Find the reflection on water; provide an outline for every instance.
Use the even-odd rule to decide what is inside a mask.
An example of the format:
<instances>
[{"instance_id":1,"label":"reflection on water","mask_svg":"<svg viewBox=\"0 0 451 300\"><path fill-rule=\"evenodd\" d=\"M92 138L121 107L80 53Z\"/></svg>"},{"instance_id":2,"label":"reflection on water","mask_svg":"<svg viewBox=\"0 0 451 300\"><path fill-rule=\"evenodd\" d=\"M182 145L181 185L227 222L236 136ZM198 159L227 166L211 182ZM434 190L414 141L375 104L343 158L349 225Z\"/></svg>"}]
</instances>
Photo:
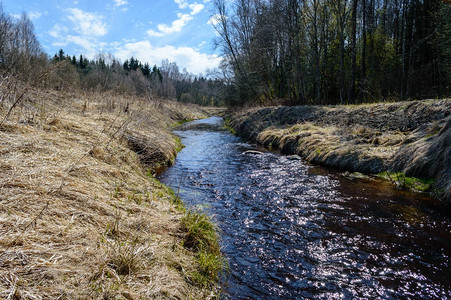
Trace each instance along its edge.
<instances>
[{"instance_id":1,"label":"reflection on water","mask_svg":"<svg viewBox=\"0 0 451 300\"><path fill-rule=\"evenodd\" d=\"M214 217L221 230L223 251L230 263L231 271L224 283L224 296L231 299L304 298L334 299L339 298L451 298L450 277L451 227L449 210L433 200L397 190L388 184L346 179L335 172L307 165L296 156L282 156L276 153L244 153L255 148L221 128L222 119L215 117L189 123L176 132L186 146L179 154L174 165L161 175L161 181L177 189L181 178L180 195L189 207L201 205Z\"/></svg>"}]
</instances>

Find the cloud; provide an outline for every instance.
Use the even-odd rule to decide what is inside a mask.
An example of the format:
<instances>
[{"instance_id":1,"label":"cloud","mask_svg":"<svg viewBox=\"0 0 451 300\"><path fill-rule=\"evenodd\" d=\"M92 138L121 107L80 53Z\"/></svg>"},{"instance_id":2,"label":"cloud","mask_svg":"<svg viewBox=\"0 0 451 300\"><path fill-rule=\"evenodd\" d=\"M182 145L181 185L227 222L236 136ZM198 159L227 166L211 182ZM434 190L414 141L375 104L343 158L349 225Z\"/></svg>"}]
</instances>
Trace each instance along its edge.
<instances>
[{"instance_id":1,"label":"cloud","mask_svg":"<svg viewBox=\"0 0 451 300\"><path fill-rule=\"evenodd\" d=\"M204 7L204 5L203 4L199 4L196 2L192 4L189 4L188 1L184 0L174 0L175 3L178 4L179 9L184 9L189 8L193 11L194 11L200 8L201 11ZM204 3L207 3L211 0L204 0Z\"/></svg>"},{"instance_id":2,"label":"cloud","mask_svg":"<svg viewBox=\"0 0 451 300\"><path fill-rule=\"evenodd\" d=\"M221 16L218 14L216 14L212 16L207 22L207 24L215 26L220 22Z\"/></svg>"},{"instance_id":3,"label":"cloud","mask_svg":"<svg viewBox=\"0 0 451 300\"><path fill-rule=\"evenodd\" d=\"M49 33L49 35L55 38L60 38L62 35L62 33L66 33L68 32L68 28L57 23L52 28L48 33Z\"/></svg>"},{"instance_id":4,"label":"cloud","mask_svg":"<svg viewBox=\"0 0 451 300\"><path fill-rule=\"evenodd\" d=\"M41 17L43 13L35 11L30 11L28 14L28 15L32 21L37 19ZM46 12L45 11L44 15L46 15L48 13Z\"/></svg>"},{"instance_id":5,"label":"cloud","mask_svg":"<svg viewBox=\"0 0 451 300\"><path fill-rule=\"evenodd\" d=\"M174 33L179 32L193 19L195 15L199 13L203 10L205 6L196 2L196 3L192 4L188 4L187 0L174 0L178 5L180 9L184 9L188 8L192 11L189 13L177 13L178 19L172 22L170 26L163 24L159 24L157 27L158 31L151 29L148 30L147 33L149 36L156 37L160 37Z\"/></svg>"},{"instance_id":6,"label":"cloud","mask_svg":"<svg viewBox=\"0 0 451 300\"><path fill-rule=\"evenodd\" d=\"M118 9L124 12L128 11L128 8L129 2L125 0L112 0L113 3L111 4L107 4L107 8L110 9L114 10Z\"/></svg>"},{"instance_id":7,"label":"cloud","mask_svg":"<svg viewBox=\"0 0 451 300\"><path fill-rule=\"evenodd\" d=\"M87 56L88 57L92 57L97 53L99 52L102 47L106 46L106 43L101 43L94 39L88 38L82 36L72 35L67 35L62 39L52 43L53 46L58 47L64 47L68 45L70 43L77 45L83 48L83 55Z\"/></svg>"},{"instance_id":8,"label":"cloud","mask_svg":"<svg viewBox=\"0 0 451 300\"><path fill-rule=\"evenodd\" d=\"M158 30L159 31L155 31L151 29L147 31L147 34L151 36L155 36L159 37L173 33L178 32L179 32L185 27L187 23L193 19L193 17L189 14L184 14L178 13L178 19L172 22L171 26L169 26L165 24L160 24L157 26Z\"/></svg>"},{"instance_id":9,"label":"cloud","mask_svg":"<svg viewBox=\"0 0 451 300\"><path fill-rule=\"evenodd\" d=\"M71 14L67 17L74 25L74 30L83 36L103 36L107 34L107 26L103 21L104 17L100 15L93 13L85 12L77 8L70 8L66 10Z\"/></svg>"},{"instance_id":10,"label":"cloud","mask_svg":"<svg viewBox=\"0 0 451 300\"><path fill-rule=\"evenodd\" d=\"M83 55L92 56L107 44L98 41L98 37L101 37L107 34L107 25L103 22L104 18L102 15L93 13L85 12L77 8L70 8L63 11L67 13L65 20L70 22L67 26L61 25L58 23L54 24L52 28L47 32L50 36L56 39L52 44L53 46L62 47L71 44L79 45L84 51Z\"/></svg>"},{"instance_id":11,"label":"cloud","mask_svg":"<svg viewBox=\"0 0 451 300\"><path fill-rule=\"evenodd\" d=\"M39 18L44 15L47 15L48 13L47 11L43 13L35 11L28 11L30 12L26 12L26 14L30 20L34 21L35 20ZM23 14L9 14L14 18L19 19L21 18Z\"/></svg>"},{"instance_id":12,"label":"cloud","mask_svg":"<svg viewBox=\"0 0 451 300\"><path fill-rule=\"evenodd\" d=\"M178 5L180 9L184 9L188 6L188 2L185 0L174 0L175 3L178 4Z\"/></svg>"},{"instance_id":13,"label":"cloud","mask_svg":"<svg viewBox=\"0 0 451 300\"><path fill-rule=\"evenodd\" d=\"M196 4L189 5L189 6L191 10L191 15L195 15L199 13L203 10L205 6L202 4L194 3Z\"/></svg>"},{"instance_id":14,"label":"cloud","mask_svg":"<svg viewBox=\"0 0 451 300\"><path fill-rule=\"evenodd\" d=\"M171 62L176 62L180 69L186 68L188 72L196 74L205 73L207 69L218 68L220 60L216 55L210 55L196 51L195 49L188 47L175 47L171 45L160 47L155 47L148 41L139 41L141 42L127 43L121 47L118 48L114 54L118 58L124 61L132 56L139 59L140 61L149 63L151 65L159 65L163 59L167 59Z\"/></svg>"},{"instance_id":15,"label":"cloud","mask_svg":"<svg viewBox=\"0 0 451 300\"><path fill-rule=\"evenodd\" d=\"M84 38L80 36L74 36L70 35L68 36L67 37L67 42L69 42L73 43L82 47L90 53L95 52L95 49L99 47L98 43L94 42L93 41L86 38Z\"/></svg>"},{"instance_id":16,"label":"cloud","mask_svg":"<svg viewBox=\"0 0 451 300\"><path fill-rule=\"evenodd\" d=\"M115 6L117 7L124 6L130 3L127 2L129 1L121 0L113 0Z\"/></svg>"}]
</instances>

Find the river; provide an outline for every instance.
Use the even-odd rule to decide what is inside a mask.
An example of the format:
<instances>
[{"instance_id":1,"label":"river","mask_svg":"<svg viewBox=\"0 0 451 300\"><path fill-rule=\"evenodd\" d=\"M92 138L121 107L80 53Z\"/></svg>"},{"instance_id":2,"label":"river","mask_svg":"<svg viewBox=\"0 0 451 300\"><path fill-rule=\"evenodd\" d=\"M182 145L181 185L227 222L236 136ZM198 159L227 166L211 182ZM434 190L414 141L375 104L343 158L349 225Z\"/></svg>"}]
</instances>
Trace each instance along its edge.
<instances>
[{"instance_id":1,"label":"river","mask_svg":"<svg viewBox=\"0 0 451 300\"><path fill-rule=\"evenodd\" d=\"M188 208L200 207L213 217L220 230L223 252L230 264L230 272L224 279L222 286L224 299L360 299L376 298L451 299L450 261L451 249L451 227L449 207L427 197L396 189L390 184L373 180L346 178L339 172L309 165L297 156L285 156L260 149L223 129L223 121L219 116L187 123L175 131L186 147L178 155L173 166L160 175L161 181L178 191ZM261 152L248 152L255 149Z\"/></svg>"}]
</instances>

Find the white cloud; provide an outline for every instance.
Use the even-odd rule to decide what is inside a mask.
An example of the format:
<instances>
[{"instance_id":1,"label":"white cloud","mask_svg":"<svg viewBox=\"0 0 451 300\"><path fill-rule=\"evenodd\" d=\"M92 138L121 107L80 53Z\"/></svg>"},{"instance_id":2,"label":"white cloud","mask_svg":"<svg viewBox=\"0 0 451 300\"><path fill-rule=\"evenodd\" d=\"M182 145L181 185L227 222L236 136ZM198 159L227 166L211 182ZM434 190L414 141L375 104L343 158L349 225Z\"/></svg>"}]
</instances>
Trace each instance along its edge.
<instances>
[{"instance_id":1,"label":"white cloud","mask_svg":"<svg viewBox=\"0 0 451 300\"><path fill-rule=\"evenodd\" d=\"M67 45L69 43L66 41L63 41L59 42L53 42L52 45L56 47L63 47Z\"/></svg>"},{"instance_id":2,"label":"white cloud","mask_svg":"<svg viewBox=\"0 0 451 300\"><path fill-rule=\"evenodd\" d=\"M147 29L147 34L152 37L160 37L164 36L164 33L160 32L150 29L148 31Z\"/></svg>"},{"instance_id":3,"label":"white cloud","mask_svg":"<svg viewBox=\"0 0 451 300\"><path fill-rule=\"evenodd\" d=\"M83 55L91 56L100 51L106 44L98 41L97 38L107 34L107 26L103 21L104 17L94 13L85 12L77 8L70 8L65 10L67 12L66 19L71 22L65 26L56 23L48 32L50 36L56 39L52 44L53 46L62 47L71 44L79 45L84 51Z\"/></svg>"},{"instance_id":4,"label":"white cloud","mask_svg":"<svg viewBox=\"0 0 451 300\"><path fill-rule=\"evenodd\" d=\"M30 12L26 12L26 14L29 18L29 19L33 21L39 18L44 15L47 15L48 13L49 12L40 13L42 12L32 11L28 11ZM22 16L22 14L10 14L13 18L20 19Z\"/></svg>"},{"instance_id":5,"label":"white cloud","mask_svg":"<svg viewBox=\"0 0 451 300\"><path fill-rule=\"evenodd\" d=\"M68 32L68 28L64 26L62 26L57 23L58 24L54 24L54 25L50 31L48 32L50 36L54 37L55 38L60 38L62 34Z\"/></svg>"},{"instance_id":6,"label":"white cloud","mask_svg":"<svg viewBox=\"0 0 451 300\"><path fill-rule=\"evenodd\" d=\"M187 1L185 0L174 0L175 3L178 4L179 8L181 9L185 9L188 5Z\"/></svg>"},{"instance_id":7,"label":"white cloud","mask_svg":"<svg viewBox=\"0 0 451 300\"><path fill-rule=\"evenodd\" d=\"M125 0L112 0L113 3L112 4L108 4L107 7L109 9L115 10L118 9L124 12L128 11L128 8L129 2Z\"/></svg>"},{"instance_id":8,"label":"white cloud","mask_svg":"<svg viewBox=\"0 0 451 300\"><path fill-rule=\"evenodd\" d=\"M51 44L56 47L64 47L68 45L70 43L77 45L83 48L83 55L87 56L88 57L92 57L97 53L98 53L100 48L106 45L105 43L99 43L98 41L88 38L80 36L71 35L67 35L62 39Z\"/></svg>"},{"instance_id":9,"label":"white cloud","mask_svg":"<svg viewBox=\"0 0 451 300\"><path fill-rule=\"evenodd\" d=\"M115 6L118 7L123 6L129 4L128 1L122 0L113 0Z\"/></svg>"},{"instance_id":10,"label":"white cloud","mask_svg":"<svg viewBox=\"0 0 451 300\"><path fill-rule=\"evenodd\" d=\"M195 3L191 5L189 5L189 6L191 10L191 15L195 15L202 11L203 10L205 6L202 4Z\"/></svg>"},{"instance_id":11,"label":"white cloud","mask_svg":"<svg viewBox=\"0 0 451 300\"><path fill-rule=\"evenodd\" d=\"M188 47L176 47L169 45L161 47L155 47L148 41L139 41L141 42L128 43L117 49L114 55L118 58L124 61L133 56L143 62L146 62L152 65L159 65L163 59L167 59L171 62L176 62L180 69L186 68L190 72L196 74L205 73L207 69L212 69L219 66L220 59L215 55L210 55L196 51L195 49Z\"/></svg>"},{"instance_id":12,"label":"white cloud","mask_svg":"<svg viewBox=\"0 0 451 300\"><path fill-rule=\"evenodd\" d=\"M220 21L221 16L218 14L213 15L208 21L207 24L211 25L216 26Z\"/></svg>"},{"instance_id":13,"label":"white cloud","mask_svg":"<svg viewBox=\"0 0 451 300\"><path fill-rule=\"evenodd\" d=\"M90 38L88 37L72 35L68 35L66 39L67 43L72 43L79 46L83 48L83 55L87 57L93 58L96 54L102 51L107 45L108 44L104 42L100 42L95 39Z\"/></svg>"},{"instance_id":14,"label":"white cloud","mask_svg":"<svg viewBox=\"0 0 451 300\"><path fill-rule=\"evenodd\" d=\"M31 20L35 20L39 18L43 15L43 13L34 11L30 11L28 14L28 16L29 16Z\"/></svg>"},{"instance_id":15,"label":"white cloud","mask_svg":"<svg viewBox=\"0 0 451 300\"><path fill-rule=\"evenodd\" d=\"M151 29L146 32L151 36L155 36L159 37L173 33L178 32L179 32L185 27L187 23L193 19L193 17L189 14L184 14L178 13L178 19L172 22L171 26L169 26L165 24L160 24L157 26L158 30L159 31L155 31Z\"/></svg>"},{"instance_id":16,"label":"white cloud","mask_svg":"<svg viewBox=\"0 0 451 300\"><path fill-rule=\"evenodd\" d=\"M71 14L67 18L74 23L74 30L83 36L103 36L107 34L107 26L103 21L104 17L100 15L93 13L85 12L77 8L71 8L66 10Z\"/></svg>"},{"instance_id":17,"label":"white cloud","mask_svg":"<svg viewBox=\"0 0 451 300\"><path fill-rule=\"evenodd\" d=\"M73 43L82 47L89 52L91 52L96 48L98 47L98 44L86 38L84 38L80 36L74 36L71 35L67 36L67 41Z\"/></svg>"},{"instance_id":18,"label":"white cloud","mask_svg":"<svg viewBox=\"0 0 451 300\"><path fill-rule=\"evenodd\" d=\"M193 4L188 4L188 2L184 0L174 0L178 5L180 9L186 9L187 7L192 11L189 13L177 13L178 19L172 22L170 26L163 24L159 24L157 27L158 31L151 29L148 30L147 33L150 36L156 37L160 37L174 33L179 32L193 19L195 15L199 13L206 7L202 4L198 4L197 2Z\"/></svg>"}]
</instances>

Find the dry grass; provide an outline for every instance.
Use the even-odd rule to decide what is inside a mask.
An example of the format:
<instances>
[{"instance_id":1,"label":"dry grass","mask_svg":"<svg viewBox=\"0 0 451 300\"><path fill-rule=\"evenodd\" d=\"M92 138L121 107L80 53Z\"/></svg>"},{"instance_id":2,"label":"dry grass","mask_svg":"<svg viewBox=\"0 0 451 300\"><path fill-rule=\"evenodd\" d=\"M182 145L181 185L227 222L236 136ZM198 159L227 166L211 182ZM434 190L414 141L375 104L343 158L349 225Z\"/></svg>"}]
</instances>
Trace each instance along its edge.
<instances>
[{"instance_id":1,"label":"dry grass","mask_svg":"<svg viewBox=\"0 0 451 300\"><path fill-rule=\"evenodd\" d=\"M298 154L310 162L343 170L374 174L387 170L406 173L407 175L428 179L435 179L439 196L449 202L451 198L450 158L451 154L451 127L450 122L451 100L444 99L440 100L432 100L394 103L341 106L313 106L252 108L242 111L232 113L230 123L235 131L267 147L280 150L287 154Z\"/></svg>"},{"instance_id":2,"label":"dry grass","mask_svg":"<svg viewBox=\"0 0 451 300\"><path fill-rule=\"evenodd\" d=\"M334 126L319 127L309 122L283 128L278 128L270 127L260 132L257 137L257 142L267 147L278 149L283 153L288 154L297 154L303 157L308 161L312 163L328 166L332 166L343 170L356 171L367 173L380 173L384 168L384 161L392 156L395 152L397 148L389 144L385 144L385 140L392 140L396 139L393 135L377 133L363 126L345 129ZM380 139L384 141L381 145Z\"/></svg>"},{"instance_id":3,"label":"dry grass","mask_svg":"<svg viewBox=\"0 0 451 300\"><path fill-rule=\"evenodd\" d=\"M205 298L211 291L190 284L188 275L198 268L195 255L181 246L180 218L184 215L173 206L173 193L148 174L159 164L167 164L174 156L177 142L168 130L170 125L183 119L204 117L199 109L175 103L97 94L76 96L52 91L45 92L34 90L13 112L0 129L0 299L87 299ZM0 111L1 116L6 112L9 103L3 102ZM131 146L131 139L140 145L138 150Z\"/></svg>"}]
</instances>

